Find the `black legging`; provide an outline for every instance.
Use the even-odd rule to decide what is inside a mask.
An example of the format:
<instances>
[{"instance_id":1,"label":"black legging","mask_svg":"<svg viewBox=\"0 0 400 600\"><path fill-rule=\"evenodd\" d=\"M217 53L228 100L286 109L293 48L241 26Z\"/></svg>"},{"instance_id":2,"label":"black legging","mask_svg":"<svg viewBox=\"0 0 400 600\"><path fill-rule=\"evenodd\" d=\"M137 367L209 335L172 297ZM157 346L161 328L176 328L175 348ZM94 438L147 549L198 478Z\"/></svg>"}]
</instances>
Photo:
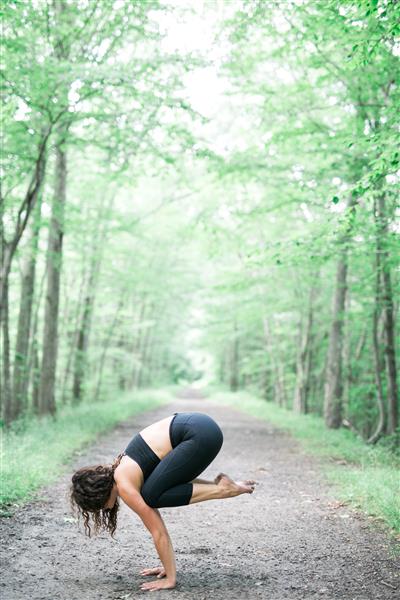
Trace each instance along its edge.
<instances>
[{"instance_id":1,"label":"black legging","mask_svg":"<svg viewBox=\"0 0 400 600\"><path fill-rule=\"evenodd\" d=\"M213 460L221 449L223 442L223 435L219 426L209 415L196 412L181 412L176 414L170 428L170 434L173 450L162 459L145 481L141 489L141 494L147 504L154 508L181 506L189 504L193 491L191 480L200 475Z\"/></svg>"}]
</instances>

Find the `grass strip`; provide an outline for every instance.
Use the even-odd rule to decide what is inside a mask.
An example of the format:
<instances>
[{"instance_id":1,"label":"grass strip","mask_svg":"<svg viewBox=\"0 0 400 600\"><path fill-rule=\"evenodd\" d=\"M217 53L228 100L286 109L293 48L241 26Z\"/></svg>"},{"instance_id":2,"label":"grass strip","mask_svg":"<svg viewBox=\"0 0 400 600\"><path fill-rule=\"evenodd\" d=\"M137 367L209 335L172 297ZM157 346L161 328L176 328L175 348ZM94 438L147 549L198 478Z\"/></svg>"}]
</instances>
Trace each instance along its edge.
<instances>
[{"instance_id":1,"label":"grass strip","mask_svg":"<svg viewBox=\"0 0 400 600\"><path fill-rule=\"evenodd\" d=\"M5 517L8 513L7 507L14 507L34 497L34 492L40 487L53 481L61 474L72 457L73 452L94 441L98 434L111 429L119 422L139 413L156 407L171 400L170 392L163 390L143 390L123 394L106 402L84 403L77 406L67 406L60 408L55 419L50 416L39 418L27 417L16 422L9 431L1 430L1 471L0 508Z\"/></svg>"},{"instance_id":2,"label":"grass strip","mask_svg":"<svg viewBox=\"0 0 400 600\"><path fill-rule=\"evenodd\" d=\"M337 430L327 429L322 418L315 415L300 415L254 396L246 392L233 393L220 391L213 394L213 400L222 404L226 404L259 418L267 420L275 426L292 434L301 444L306 451L324 458L323 465L323 473L335 487L335 493L340 500L345 501L369 515L380 519L396 532L400 532L400 483L399 458L391 451L382 445L371 446L366 444L352 432L344 428Z\"/></svg>"}]
</instances>

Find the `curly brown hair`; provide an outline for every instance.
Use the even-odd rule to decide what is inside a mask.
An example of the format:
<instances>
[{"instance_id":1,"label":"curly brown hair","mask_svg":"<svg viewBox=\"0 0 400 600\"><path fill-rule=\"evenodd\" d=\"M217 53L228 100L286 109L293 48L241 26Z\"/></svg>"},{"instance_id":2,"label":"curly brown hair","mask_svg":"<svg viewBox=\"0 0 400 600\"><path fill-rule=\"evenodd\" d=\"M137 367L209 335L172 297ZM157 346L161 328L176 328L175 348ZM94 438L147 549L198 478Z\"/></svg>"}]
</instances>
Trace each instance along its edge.
<instances>
[{"instance_id":1,"label":"curly brown hair","mask_svg":"<svg viewBox=\"0 0 400 600\"><path fill-rule=\"evenodd\" d=\"M70 488L70 500L72 511L77 514L78 518L83 517L85 535L91 537L92 531L90 521L90 515L92 518L93 534L97 534L102 529L108 531L113 538L117 525L117 518L119 507L118 497L112 509L107 509L103 508L110 496L114 483L114 472L121 460L124 453L120 453L111 465L98 465L83 467L76 471L72 477L72 484Z\"/></svg>"}]
</instances>

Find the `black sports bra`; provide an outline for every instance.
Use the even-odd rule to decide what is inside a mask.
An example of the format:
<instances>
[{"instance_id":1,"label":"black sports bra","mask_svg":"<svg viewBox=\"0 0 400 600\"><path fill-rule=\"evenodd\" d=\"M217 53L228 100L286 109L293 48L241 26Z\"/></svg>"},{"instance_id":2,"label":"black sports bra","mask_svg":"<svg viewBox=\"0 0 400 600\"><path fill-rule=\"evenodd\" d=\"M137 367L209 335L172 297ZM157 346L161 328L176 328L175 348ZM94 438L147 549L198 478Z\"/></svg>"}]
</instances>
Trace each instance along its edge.
<instances>
[{"instance_id":1,"label":"black sports bra","mask_svg":"<svg viewBox=\"0 0 400 600\"><path fill-rule=\"evenodd\" d=\"M148 477L160 461L160 459L145 441L138 432L129 443L124 452L128 456L138 463L143 473L145 479Z\"/></svg>"},{"instance_id":2,"label":"black sports bra","mask_svg":"<svg viewBox=\"0 0 400 600\"><path fill-rule=\"evenodd\" d=\"M145 479L149 476L154 469L159 463L160 459L145 441L139 433L133 437L124 451L123 454L128 456L138 463L143 473ZM170 423L169 430L170 440L171 438L171 434L172 424L175 418L178 413L173 413L174 416Z\"/></svg>"}]
</instances>

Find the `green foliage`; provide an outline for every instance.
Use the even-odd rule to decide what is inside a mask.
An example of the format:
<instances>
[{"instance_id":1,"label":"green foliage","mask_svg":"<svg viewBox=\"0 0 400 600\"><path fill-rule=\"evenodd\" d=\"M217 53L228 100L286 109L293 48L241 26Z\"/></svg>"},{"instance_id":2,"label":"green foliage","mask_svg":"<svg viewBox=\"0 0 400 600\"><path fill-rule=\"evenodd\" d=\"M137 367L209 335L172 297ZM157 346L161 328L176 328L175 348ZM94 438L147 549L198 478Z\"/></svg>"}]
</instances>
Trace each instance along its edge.
<instances>
[{"instance_id":1,"label":"green foliage","mask_svg":"<svg viewBox=\"0 0 400 600\"><path fill-rule=\"evenodd\" d=\"M323 458L323 471L326 478L335 484L334 492L336 497L349 502L352 506L384 521L389 527L398 532L400 528L400 500L398 492L400 481L399 475L400 457L397 452L393 452L387 444L379 444L375 446L368 446L350 431L345 429L337 431L325 429L323 420L315 415L298 415L244 392L233 394L219 392L212 397L220 403L226 403L252 415L267 420L279 428L288 431L299 441L305 450Z\"/></svg>"},{"instance_id":2,"label":"green foliage","mask_svg":"<svg viewBox=\"0 0 400 600\"><path fill-rule=\"evenodd\" d=\"M0 205L1 261L24 207L21 203L38 168L39 148L46 149L38 245L31 260L32 214L15 253L9 279L9 323L1 330L9 333L10 349L2 344L2 393L8 376L11 392L17 363L26 363L29 378L20 409L28 422L38 405L37 384L41 372L47 263L55 257L46 251L55 188L55 144L65 149L67 164L67 198L63 228L57 366L55 393L57 410L81 410L93 400L106 403L122 391L179 382L218 383L248 390L290 410L302 398L302 410L317 416L316 429L321 427L332 324L341 321L342 331L336 358L341 361L342 418L368 440L379 423L377 372L382 389L384 421L381 437L387 433L389 407L387 317L393 303L394 354L399 363L398 304L400 294L398 206L399 4L390 0L309 0L285 3L263 0L195 4L183 8L163 2L10 0L4 4L3 201ZM29 266L35 269L28 356L17 354L16 345L24 303L22 285ZM333 300L340 285L346 289L344 309L333 312ZM284 411L281 419L300 427L301 420ZM346 281L338 284L338 265L345 265ZM348 432L334 439L347 448ZM376 353L372 336L375 316L377 333Z\"/></svg>"},{"instance_id":3,"label":"green foliage","mask_svg":"<svg viewBox=\"0 0 400 600\"><path fill-rule=\"evenodd\" d=\"M224 24L223 32L231 44L222 69L230 84L231 109L241 127L232 119L233 143L220 170L221 196L230 198L223 206L226 219L220 219L221 205L206 215L213 223L212 257L220 262L215 296L224 293L222 300L211 302L213 314L208 349L218 348L220 380L228 385L233 369L240 384L290 408L299 379L297 363L309 313L312 321L306 345L310 360L307 382L307 410L322 414L329 337L332 320L344 316L342 351L343 415L368 439L378 420L377 394L372 343L372 320L376 303L376 257L378 241L384 245L380 257L393 281L393 299L400 294L400 282L395 265L400 249L397 220L399 183L397 167L399 49L395 34L398 28L399 4L390 1L374 5L370 3L326 1L291 3L289 8L274 2L240 2ZM336 287L336 264L345 255L347 271L345 314L332 316L332 300ZM388 395L384 362L383 302L378 305L380 374L385 403ZM377 198L385 196L385 235L379 227L376 209ZM232 323L237 322L236 342L238 358L233 360ZM398 335L394 354L399 355Z\"/></svg>"}]
</instances>

